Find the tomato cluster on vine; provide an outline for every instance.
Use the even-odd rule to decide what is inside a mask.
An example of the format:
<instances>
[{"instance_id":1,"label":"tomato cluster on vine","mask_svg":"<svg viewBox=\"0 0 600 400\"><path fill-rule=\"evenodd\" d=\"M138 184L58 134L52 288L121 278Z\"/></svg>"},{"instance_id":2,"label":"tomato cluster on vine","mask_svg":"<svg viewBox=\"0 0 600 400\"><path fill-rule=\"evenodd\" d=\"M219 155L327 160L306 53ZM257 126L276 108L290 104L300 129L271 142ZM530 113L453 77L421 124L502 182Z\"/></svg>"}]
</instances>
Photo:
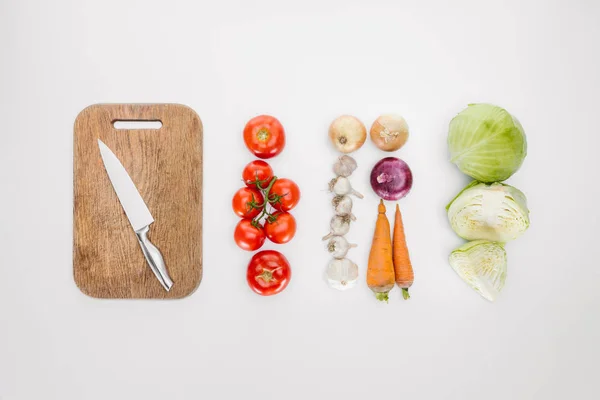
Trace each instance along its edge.
<instances>
[{"instance_id":1,"label":"tomato cluster on vine","mask_svg":"<svg viewBox=\"0 0 600 400\"><path fill-rule=\"evenodd\" d=\"M278 244L288 243L294 236L296 231L296 222L294 217L289 213L298 203L300 199L300 191L298 185L289 179L273 176L273 170L267 162L260 160L255 160L246 165L242 174L242 178L246 186L238 190L233 197L232 206L235 214L242 218L236 226L234 236L235 242L240 248L250 251L258 250L264 243L266 239Z\"/></svg>"}]
</instances>

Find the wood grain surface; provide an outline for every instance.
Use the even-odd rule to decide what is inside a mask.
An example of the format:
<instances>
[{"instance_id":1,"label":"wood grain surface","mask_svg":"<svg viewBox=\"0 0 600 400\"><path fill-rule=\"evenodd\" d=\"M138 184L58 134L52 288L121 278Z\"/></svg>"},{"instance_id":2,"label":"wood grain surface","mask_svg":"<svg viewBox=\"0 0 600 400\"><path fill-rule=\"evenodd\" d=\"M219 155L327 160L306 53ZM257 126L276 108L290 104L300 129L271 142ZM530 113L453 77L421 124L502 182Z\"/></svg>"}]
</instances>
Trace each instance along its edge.
<instances>
[{"instance_id":1,"label":"wood grain surface","mask_svg":"<svg viewBox=\"0 0 600 400\"><path fill-rule=\"evenodd\" d=\"M202 280L202 124L197 114L189 107L173 104L143 104L115 105L92 105L78 114L74 129L74 222L73 268L75 282L83 293L98 298L147 298L160 299L185 297L193 292ZM115 154L128 172L156 221L150 227L149 238L161 251L174 285L168 293L164 290L147 264L132 228L110 182L102 161L97 142L99 137ZM116 130L113 125L114 120L160 120L163 126L157 130Z\"/></svg>"}]
</instances>

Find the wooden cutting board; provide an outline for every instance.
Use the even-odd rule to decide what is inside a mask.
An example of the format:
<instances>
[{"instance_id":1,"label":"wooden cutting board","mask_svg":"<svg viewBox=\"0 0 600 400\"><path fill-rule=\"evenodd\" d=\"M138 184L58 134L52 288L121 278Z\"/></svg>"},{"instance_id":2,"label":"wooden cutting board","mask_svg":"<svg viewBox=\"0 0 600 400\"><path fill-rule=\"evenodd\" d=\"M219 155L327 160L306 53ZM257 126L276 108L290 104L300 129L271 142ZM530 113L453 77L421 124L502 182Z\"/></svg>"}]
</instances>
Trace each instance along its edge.
<instances>
[{"instance_id":1,"label":"wooden cutting board","mask_svg":"<svg viewBox=\"0 0 600 400\"><path fill-rule=\"evenodd\" d=\"M200 283L202 275L202 189L203 133L201 120L193 110L185 106L172 104L102 104L88 107L78 115L74 128L74 223L73 265L75 282L83 293L96 298L130 298L163 299L184 297L192 293ZM110 182L101 158L97 141L99 137L119 159L133 180L155 220L150 227L149 238L161 251L174 284L169 293L165 291L147 264L132 228ZM161 129L122 130L114 128L113 123L118 120L161 121Z\"/></svg>"}]
</instances>

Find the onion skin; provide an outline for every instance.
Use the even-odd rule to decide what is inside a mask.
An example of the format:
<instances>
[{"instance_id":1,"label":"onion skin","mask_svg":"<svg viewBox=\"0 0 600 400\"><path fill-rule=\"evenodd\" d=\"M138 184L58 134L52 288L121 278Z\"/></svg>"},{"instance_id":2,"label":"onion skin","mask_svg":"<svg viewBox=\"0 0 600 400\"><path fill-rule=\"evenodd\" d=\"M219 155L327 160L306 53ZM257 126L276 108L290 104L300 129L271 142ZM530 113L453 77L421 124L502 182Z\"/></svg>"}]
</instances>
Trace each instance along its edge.
<instances>
[{"instance_id":1,"label":"onion skin","mask_svg":"<svg viewBox=\"0 0 600 400\"><path fill-rule=\"evenodd\" d=\"M402 116L391 114L379 116L370 128L370 138L379 149L389 152L398 150L405 144L408 138L409 134L408 126L405 120Z\"/></svg>"},{"instance_id":2,"label":"onion skin","mask_svg":"<svg viewBox=\"0 0 600 400\"><path fill-rule=\"evenodd\" d=\"M403 160L393 157L386 157L379 161L373 168L371 172L370 179L371 185L375 193L381 198L388 201L396 201L406 196L411 189L413 180L412 173L409 167Z\"/></svg>"},{"instance_id":3,"label":"onion skin","mask_svg":"<svg viewBox=\"0 0 600 400\"><path fill-rule=\"evenodd\" d=\"M359 149L365 143L367 133L365 125L355 117L348 115L344 115L335 119L329 127L329 137L336 149L343 153L350 153Z\"/></svg>"}]
</instances>

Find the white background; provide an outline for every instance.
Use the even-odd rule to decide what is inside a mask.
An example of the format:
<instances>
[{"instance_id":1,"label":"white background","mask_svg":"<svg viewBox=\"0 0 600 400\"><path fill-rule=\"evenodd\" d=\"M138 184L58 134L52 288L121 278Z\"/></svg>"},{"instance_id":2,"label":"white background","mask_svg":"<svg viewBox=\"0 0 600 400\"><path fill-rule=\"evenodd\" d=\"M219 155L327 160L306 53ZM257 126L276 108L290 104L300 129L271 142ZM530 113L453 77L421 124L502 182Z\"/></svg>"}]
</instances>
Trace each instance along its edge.
<instances>
[{"instance_id":1,"label":"white background","mask_svg":"<svg viewBox=\"0 0 600 400\"><path fill-rule=\"evenodd\" d=\"M600 4L592 0L550 1L254 1L32 1L0 0L0 250L0 399L296 399L319 398L494 399L596 399L600 333L598 141ZM72 279L72 128L75 117L85 106L101 102L178 102L195 108L204 122L204 280L195 294L180 301L100 301L80 294ZM447 264L448 253L461 243L448 226L443 206L469 181L449 162L445 141L449 120L470 102L491 102L505 107L520 119L528 135L529 153L520 171L508 181L528 194L532 226L522 238L507 245L510 267L506 287L496 303L487 303L461 281ZM320 239L328 230L330 196L325 189L336 154L327 141L327 126L336 116L350 112L369 126L380 113L396 112L405 116L411 128L410 140L397 154L409 163L416 179L411 194L401 201L416 279L410 301L402 301L400 291L394 288L389 305L377 303L363 280L378 201L368 185L369 168L384 155L369 141L355 155L360 167L351 181L367 197L355 203L358 220L348 237L360 246L349 254L360 265L361 283L348 293L329 290L322 276L329 258ZM264 112L278 117L287 129L287 149L271 163L278 175L292 178L301 186L303 200L294 213L300 225L292 243L278 247L291 261L294 276L288 288L278 296L262 298L248 290L244 273L250 254L235 247L231 236L236 220L229 206L243 167L252 158L240 136L246 120Z\"/></svg>"}]
</instances>

